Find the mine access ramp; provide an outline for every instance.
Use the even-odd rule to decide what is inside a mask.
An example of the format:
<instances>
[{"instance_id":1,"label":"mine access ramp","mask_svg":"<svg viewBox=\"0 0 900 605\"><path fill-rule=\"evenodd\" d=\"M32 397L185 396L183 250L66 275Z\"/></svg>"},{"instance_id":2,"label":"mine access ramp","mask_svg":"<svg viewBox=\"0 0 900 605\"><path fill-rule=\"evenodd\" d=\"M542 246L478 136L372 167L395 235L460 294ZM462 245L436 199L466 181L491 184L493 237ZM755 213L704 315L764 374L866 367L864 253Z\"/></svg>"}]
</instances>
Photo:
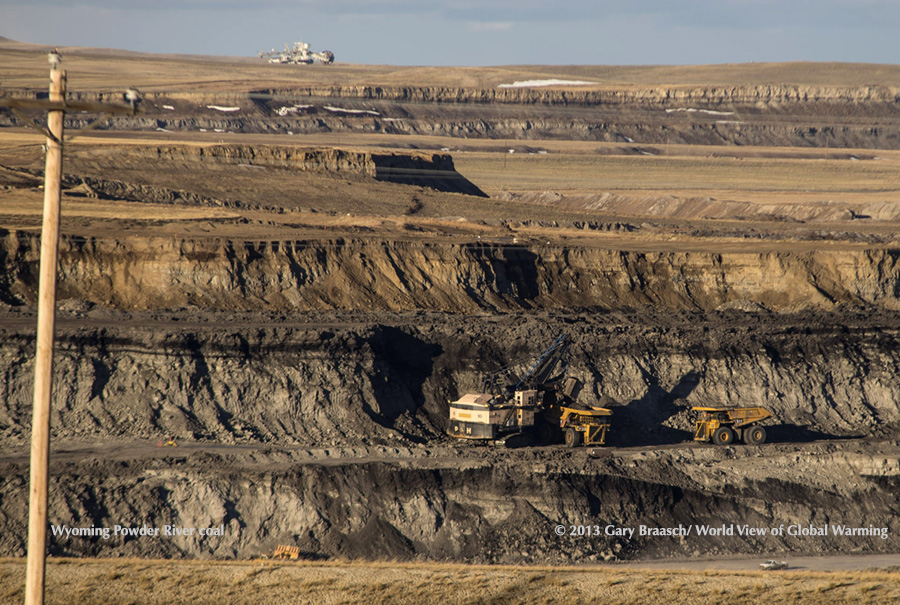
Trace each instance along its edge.
<instances>
[{"instance_id":1,"label":"mine access ramp","mask_svg":"<svg viewBox=\"0 0 900 605\"><path fill-rule=\"evenodd\" d=\"M691 409L701 414L696 422L694 440L700 442L712 442L718 445L732 445L737 438L749 445L758 445L766 441L766 431L759 423L774 416L769 410L763 407L704 407L696 406Z\"/></svg>"}]
</instances>

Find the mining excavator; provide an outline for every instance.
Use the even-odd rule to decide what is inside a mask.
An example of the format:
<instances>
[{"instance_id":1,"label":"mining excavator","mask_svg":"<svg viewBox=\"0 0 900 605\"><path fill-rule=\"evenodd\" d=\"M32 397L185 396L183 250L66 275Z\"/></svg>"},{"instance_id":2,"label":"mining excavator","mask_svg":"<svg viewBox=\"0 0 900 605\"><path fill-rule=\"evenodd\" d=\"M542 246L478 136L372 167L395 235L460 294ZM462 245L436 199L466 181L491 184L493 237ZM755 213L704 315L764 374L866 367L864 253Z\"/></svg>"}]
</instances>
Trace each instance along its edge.
<instances>
[{"instance_id":1,"label":"mining excavator","mask_svg":"<svg viewBox=\"0 0 900 605\"><path fill-rule=\"evenodd\" d=\"M311 51L308 43L300 41L290 46L285 42L284 51L277 51L273 49L270 51L260 51L257 55L262 59L266 59L269 63L286 64L312 64L316 62L326 65L328 65L334 62L334 55L331 51L327 50L319 52Z\"/></svg>"},{"instance_id":2,"label":"mining excavator","mask_svg":"<svg viewBox=\"0 0 900 605\"><path fill-rule=\"evenodd\" d=\"M562 437L568 446L605 444L611 410L575 403L582 386L579 380L567 376L570 341L566 334L561 334L521 375L516 376L512 365L484 376L482 392L466 394L456 401L450 402L450 435L463 439L492 442L510 447L517 447L531 443L535 438L544 443L558 442Z\"/></svg>"}]
</instances>

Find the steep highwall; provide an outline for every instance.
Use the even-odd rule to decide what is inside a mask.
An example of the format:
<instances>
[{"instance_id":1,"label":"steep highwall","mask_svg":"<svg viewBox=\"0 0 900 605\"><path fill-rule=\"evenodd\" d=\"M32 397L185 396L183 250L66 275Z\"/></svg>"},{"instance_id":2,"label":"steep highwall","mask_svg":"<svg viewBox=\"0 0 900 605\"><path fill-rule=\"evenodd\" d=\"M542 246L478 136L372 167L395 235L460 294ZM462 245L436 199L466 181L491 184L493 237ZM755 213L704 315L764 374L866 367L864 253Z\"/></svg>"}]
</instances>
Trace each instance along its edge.
<instances>
[{"instance_id":1,"label":"steep highwall","mask_svg":"<svg viewBox=\"0 0 900 605\"><path fill-rule=\"evenodd\" d=\"M369 177L377 180L423 186L442 191L486 196L481 190L455 170L452 155L441 153L352 151L340 149L266 145L220 144L216 145L193 145L109 147L103 151L106 156L119 159L126 157L132 165L144 161L171 163L187 163L194 166L213 165L250 166L288 169L292 171L323 173L338 173L346 177ZM214 203L218 205L228 205L223 200L204 200L197 194L165 188L144 186L95 177L76 177L97 192L118 197L137 197L143 201L168 202L174 199L182 199L194 204Z\"/></svg>"},{"instance_id":2,"label":"steep highwall","mask_svg":"<svg viewBox=\"0 0 900 605\"><path fill-rule=\"evenodd\" d=\"M208 162L214 164L244 164L290 168L295 170L315 172L340 172L380 178L386 170L401 168L455 172L452 158L449 154L399 153L360 151L279 146L221 145L192 145L128 147L129 155L157 160L174 161Z\"/></svg>"},{"instance_id":3,"label":"steep highwall","mask_svg":"<svg viewBox=\"0 0 900 605\"><path fill-rule=\"evenodd\" d=\"M848 311L780 315L734 311L714 313L678 312L507 314L485 317L447 314L325 313L249 314L147 313L134 316L95 310L61 313L57 343L53 432L59 438L154 439L167 434L200 441L296 444L318 446L390 443L399 438L421 443L439 439L447 425L447 400L480 389L482 375L507 364L528 362L562 331L573 339L570 373L586 385L581 398L586 403L606 403L615 409L611 444L629 446L690 441L691 405L766 405L779 418L771 436L774 441L833 435L895 436L900 432L900 351L897 313ZM6 443L23 443L29 434L35 323L30 320L4 325L0 356L0 435Z\"/></svg>"},{"instance_id":4,"label":"steep highwall","mask_svg":"<svg viewBox=\"0 0 900 605\"><path fill-rule=\"evenodd\" d=\"M276 544L297 544L307 557L422 558L491 562L586 562L614 556L761 554L784 549L809 552L895 552L899 544L896 510L897 456L845 437L896 438L900 433L900 314L874 310L784 314L757 312L514 313L474 316L434 313L208 313L203 311L119 313L68 300L58 322L49 522L74 527L151 526L226 527L222 537L49 538L53 555L247 558L271 551ZM512 362L528 362L561 331L572 336L571 373L586 383L581 401L609 405L613 413L607 458L586 461L583 450L532 448L516 451L452 444L446 435L447 401L479 387L481 374ZM27 458L34 349L34 315L9 311L0 328L0 437L8 448L0 461L0 555L24 555L27 517ZM556 536L554 527L597 523L630 526L824 524L889 527L888 537L818 538L731 536L697 539ZM767 405L774 413L767 446L726 448L691 446L691 405ZM181 444L170 451L154 447L167 434Z\"/></svg>"},{"instance_id":5,"label":"steep highwall","mask_svg":"<svg viewBox=\"0 0 900 605\"><path fill-rule=\"evenodd\" d=\"M661 105L683 102L708 104L809 103L823 102L842 103L895 104L900 98L900 87L871 85L857 87L761 84L733 86L702 86L602 87L568 87L564 89L549 87L512 87L480 88L395 86L335 85L300 86L281 89L270 88L254 90L248 93L169 92L145 94L146 99L158 103L170 100L187 100L199 103L222 101L237 102L254 98L258 101L270 97L286 99L301 98L321 98L428 103L488 103L574 105L646 104ZM71 95L80 100L119 101L120 95L107 95L87 92ZM30 93L9 91L23 96Z\"/></svg>"},{"instance_id":6,"label":"steep highwall","mask_svg":"<svg viewBox=\"0 0 900 605\"><path fill-rule=\"evenodd\" d=\"M900 89L890 86L807 86L764 84L740 86L613 87L595 89L406 87L400 86L306 86L227 93L193 92L147 93L142 115L116 117L100 126L104 129L300 134L331 132L358 132L524 140L559 139L666 144L812 146L835 148L897 149L900 145L898 126ZM67 114L67 128L85 128L95 120L93 115ZM71 96L81 100L120 101L107 93L81 92ZM0 109L0 125L26 125L19 117ZM34 91L8 90L6 95L30 97Z\"/></svg>"},{"instance_id":7,"label":"steep highwall","mask_svg":"<svg viewBox=\"0 0 900 605\"><path fill-rule=\"evenodd\" d=\"M829 309L839 302L896 309L900 292L900 251L887 249L792 252L642 252L550 246L456 245L338 239L319 241L261 241L255 242L158 238L117 240L66 237L60 247L60 296L122 309L176 308L191 305L212 309L288 309L433 310L462 313L490 310L659 307L673 309L711 310L727 304L755 303L775 311ZM2 300L32 302L36 299L39 250L38 237L22 232L12 232L1 241Z\"/></svg>"},{"instance_id":8,"label":"steep highwall","mask_svg":"<svg viewBox=\"0 0 900 605\"><path fill-rule=\"evenodd\" d=\"M587 461L560 460L557 464L533 464L525 457L484 455L481 460L429 460L427 453L405 451L418 460L391 460L402 448L372 453L383 461L298 463L297 456L259 453L253 458L196 452L139 460L99 460L55 465L51 474L49 520L52 528L159 527L160 536L69 536L48 532L49 553L58 556L108 556L249 559L271 552L276 544L296 544L305 558L421 559L503 563L590 563L608 559L670 555L763 554L786 550L811 553L894 552L900 543L892 493L899 487L897 463L864 452L840 453L821 447L815 452L813 477L820 472L837 480L831 486L789 471L794 455L771 452L763 460L747 452L735 452L731 460L718 464L708 452L680 451L674 472L671 458L634 460ZM0 554L22 556L25 546L28 485L21 466L0 463L0 524ZM697 536L696 525L767 528L790 525L803 528L839 525L886 529L885 535L798 537L789 529L780 535ZM690 537L609 536L602 532L607 527L692 527ZM223 528L222 536L164 536L166 525L181 528ZM557 535L555 528L561 525L568 533L570 526L600 526L600 536ZM741 477L728 473L728 465L747 466L748 461L762 471ZM702 483L704 473L716 478Z\"/></svg>"}]
</instances>

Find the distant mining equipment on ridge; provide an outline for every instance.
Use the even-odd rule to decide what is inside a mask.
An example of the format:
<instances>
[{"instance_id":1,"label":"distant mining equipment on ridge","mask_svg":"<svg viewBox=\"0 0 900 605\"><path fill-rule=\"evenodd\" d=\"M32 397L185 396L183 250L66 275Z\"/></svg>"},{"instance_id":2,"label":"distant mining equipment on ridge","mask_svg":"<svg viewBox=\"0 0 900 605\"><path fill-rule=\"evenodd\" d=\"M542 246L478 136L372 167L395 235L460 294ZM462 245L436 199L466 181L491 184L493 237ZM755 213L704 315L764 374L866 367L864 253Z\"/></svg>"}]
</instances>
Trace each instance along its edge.
<instances>
[{"instance_id":1,"label":"distant mining equipment on ridge","mask_svg":"<svg viewBox=\"0 0 900 605\"><path fill-rule=\"evenodd\" d=\"M274 48L269 51L260 51L258 54L259 58L266 59L269 63L282 64L312 64L317 62L323 64L330 64L334 62L334 54L328 50L318 52L310 50L310 45L302 41L299 41L290 46L286 42L283 51L276 51Z\"/></svg>"}]
</instances>

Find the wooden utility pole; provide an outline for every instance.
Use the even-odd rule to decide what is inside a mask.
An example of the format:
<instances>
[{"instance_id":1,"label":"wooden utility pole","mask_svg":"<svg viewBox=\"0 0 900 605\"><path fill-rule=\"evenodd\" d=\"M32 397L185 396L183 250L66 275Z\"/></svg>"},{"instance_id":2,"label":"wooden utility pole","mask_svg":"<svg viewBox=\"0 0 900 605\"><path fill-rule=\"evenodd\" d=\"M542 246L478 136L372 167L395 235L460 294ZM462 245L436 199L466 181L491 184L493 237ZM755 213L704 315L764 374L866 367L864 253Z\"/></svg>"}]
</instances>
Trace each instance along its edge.
<instances>
[{"instance_id":1,"label":"wooden utility pole","mask_svg":"<svg viewBox=\"0 0 900 605\"><path fill-rule=\"evenodd\" d=\"M75 134L100 126L112 114L137 114L140 101L139 92L130 88L124 95L130 106L85 102L70 102L66 100L66 74L61 68L61 57L57 50L47 56L52 67L49 100L23 99L0 99L0 107L8 107L28 125L42 132L47 136L38 305L37 337L35 359L29 503L29 526L25 597L25 605L39 605L43 603L48 519L48 485L50 442L50 419L56 300L56 290L64 132L64 116L66 111L98 112L106 115ZM19 112L19 108L48 110L48 128L44 128Z\"/></svg>"},{"instance_id":2,"label":"wooden utility pole","mask_svg":"<svg viewBox=\"0 0 900 605\"><path fill-rule=\"evenodd\" d=\"M50 431L50 415L56 303L56 282L59 230L63 147L64 109L49 111L46 156L42 234L41 244L37 334L35 365L30 477L29 524L25 600L26 605L38 605L43 604L45 572ZM67 76L61 67L58 53L50 53L51 75L49 102L64 105Z\"/></svg>"}]
</instances>

